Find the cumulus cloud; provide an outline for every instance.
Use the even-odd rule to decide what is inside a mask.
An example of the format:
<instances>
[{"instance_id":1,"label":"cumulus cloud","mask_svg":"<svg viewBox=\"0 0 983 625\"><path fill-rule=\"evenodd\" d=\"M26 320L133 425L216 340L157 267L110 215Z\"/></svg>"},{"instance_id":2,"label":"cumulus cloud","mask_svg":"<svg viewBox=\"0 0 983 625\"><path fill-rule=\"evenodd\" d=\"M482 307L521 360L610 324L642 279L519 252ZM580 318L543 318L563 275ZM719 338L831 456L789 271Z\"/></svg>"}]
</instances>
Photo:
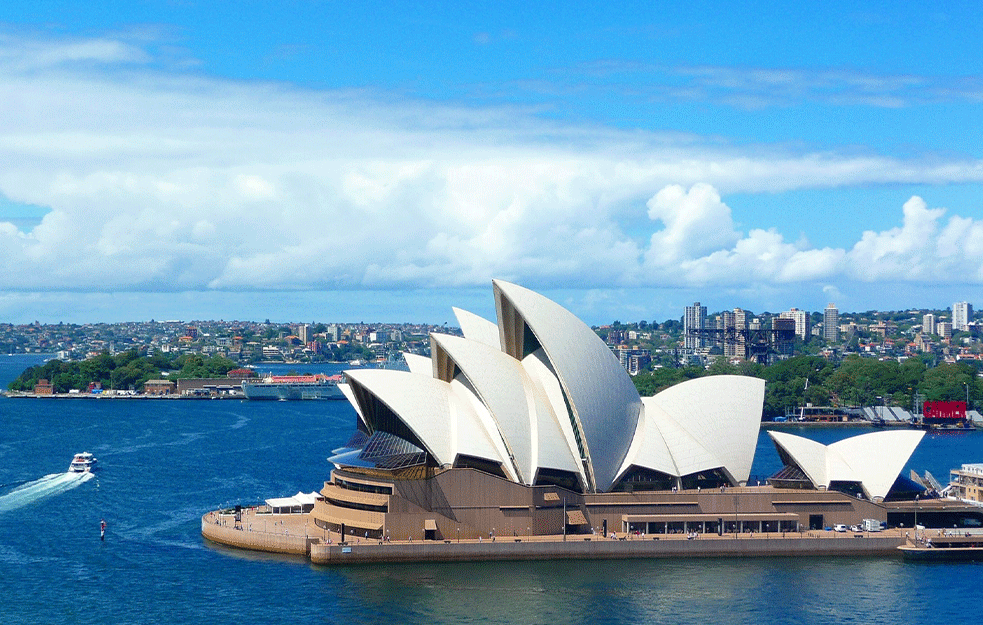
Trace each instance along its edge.
<instances>
[{"instance_id":1,"label":"cumulus cloud","mask_svg":"<svg viewBox=\"0 0 983 625\"><path fill-rule=\"evenodd\" d=\"M710 184L698 183L687 191L681 185L670 185L661 190L647 202L649 219L663 222L665 228L653 234L650 241L650 248L647 254L647 261L653 266L666 266L686 254L699 255L731 245L739 239L740 235L734 228L730 208L723 203L718 192Z\"/></svg>"},{"instance_id":2,"label":"cumulus cloud","mask_svg":"<svg viewBox=\"0 0 983 625\"><path fill-rule=\"evenodd\" d=\"M930 209L921 197L914 196L903 205L903 226L882 232L866 231L847 255L849 275L863 281L886 280L930 281L953 280L963 282L978 281L983 274L983 222L956 216L942 224L946 209L942 208Z\"/></svg>"},{"instance_id":3,"label":"cumulus cloud","mask_svg":"<svg viewBox=\"0 0 983 625\"><path fill-rule=\"evenodd\" d=\"M686 286L724 285L738 282L772 284L815 282L838 280L938 283L943 281L979 282L983 274L983 222L955 216L943 225L944 208L929 209L922 198L914 196L903 205L903 226L881 231L866 231L852 248L810 248L805 241L790 243L775 229L753 229L745 234L736 232L730 209L711 186L699 183L687 191L678 185L666 186L649 201L649 218L664 222L665 228L652 234L650 248L646 251L645 273L663 284Z\"/></svg>"},{"instance_id":4,"label":"cumulus cloud","mask_svg":"<svg viewBox=\"0 0 983 625\"><path fill-rule=\"evenodd\" d=\"M658 135L558 124L514 108L463 108L419 102L393 102L381 94L305 90L277 84L235 82L135 68L147 53L131 44L32 42L7 38L0 41L0 90L13 96L0 100L0 193L12 201L51 208L38 225L26 231L0 222L0 288L10 290L59 289L140 291L413 288L484 285L494 276L554 287L717 285L752 279L761 283L832 282L841 278L864 280L929 280L940 272L957 272L983 281L983 222L931 209L915 197L904 206L902 227L864 234L852 249L812 248L804 241L790 242L777 229L741 228L724 199L729 194L889 182L983 181L983 167L976 161L925 162L884 157L738 149L682 136ZM92 67L74 72L65 59L89 59L104 64L126 64L126 74ZM26 72L25 63L41 46L49 53Z\"/></svg>"}]
</instances>

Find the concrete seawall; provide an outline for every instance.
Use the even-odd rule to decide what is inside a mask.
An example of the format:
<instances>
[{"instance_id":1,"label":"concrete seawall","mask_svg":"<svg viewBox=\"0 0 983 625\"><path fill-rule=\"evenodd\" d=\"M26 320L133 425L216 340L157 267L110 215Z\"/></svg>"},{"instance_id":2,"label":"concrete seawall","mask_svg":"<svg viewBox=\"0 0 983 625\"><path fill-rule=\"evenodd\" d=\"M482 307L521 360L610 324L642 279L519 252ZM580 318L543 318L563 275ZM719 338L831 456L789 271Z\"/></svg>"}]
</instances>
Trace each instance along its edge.
<instances>
[{"instance_id":1,"label":"concrete seawall","mask_svg":"<svg viewBox=\"0 0 983 625\"><path fill-rule=\"evenodd\" d=\"M310 544L321 539L306 537L302 525L291 533L289 525L277 531L242 529L243 525L235 526L231 515L219 515L215 513L209 513L202 517L201 528L203 537L214 542L238 548L256 551L297 555L306 555L310 553Z\"/></svg>"},{"instance_id":2,"label":"concrete seawall","mask_svg":"<svg viewBox=\"0 0 983 625\"><path fill-rule=\"evenodd\" d=\"M791 536L779 537L703 537L693 540L675 538L618 540L604 539L585 540L581 537L569 537L567 541L557 540L505 540L484 542L351 544L347 545L317 543L310 546L310 559L317 564L344 564L384 562L581 559L730 557L819 556L850 556L854 557L896 555L903 538L899 535L864 536L860 538Z\"/></svg>"},{"instance_id":3,"label":"concrete seawall","mask_svg":"<svg viewBox=\"0 0 983 625\"><path fill-rule=\"evenodd\" d=\"M347 542L340 542L342 538L311 525L307 514L281 515L259 515L250 509L237 526L231 514L209 513L202 517L202 535L213 542L248 550L308 556L314 564L337 565L366 563L516 560L728 557L837 556L851 557L897 556L905 535L898 530L866 534L813 531L800 534L708 535L689 540L685 535L667 535L613 539L594 536L570 535L565 542L561 536L500 537L493 541L453 541L383 542L347 537Z\"/></svg>"}]
</instances>

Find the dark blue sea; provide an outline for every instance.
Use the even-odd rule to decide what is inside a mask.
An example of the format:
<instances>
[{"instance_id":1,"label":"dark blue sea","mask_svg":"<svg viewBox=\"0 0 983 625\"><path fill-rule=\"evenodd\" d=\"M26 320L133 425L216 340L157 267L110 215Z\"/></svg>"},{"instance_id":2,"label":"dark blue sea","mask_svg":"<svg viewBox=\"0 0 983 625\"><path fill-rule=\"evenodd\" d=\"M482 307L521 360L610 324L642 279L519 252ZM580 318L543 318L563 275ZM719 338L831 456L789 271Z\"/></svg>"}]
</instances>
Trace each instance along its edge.
<instances>
[{"instance_id":1,"label":"dark blue sea","mask_svg":"<svg viewBox=\"0 0 983 625\"><path fill-rule=\"evenodd\" d=\"M897 558L850 559L804 558L546 562L317 567L304 559L242 552L207 544L200 536L200 515L217 507L318 490L330 472L326 458L349 437L356 417L346 402L147 401L131 400L36 400L0 398L0 623L116 624L131 623L386 623L438 625L444 623L718 623L763 624L862 623L953 624L978 622L983 564L909 564ZM965 462L983 462L983 434L927 435L908 467L947 480L949 469ZM87 450L99 457L99 471L88 481L65 475L73 453ZM764 479L781 465L766 435L761 436L753 473ZM4 386L39 357L0 355L0 383ZM799 430L795 432L826 442L868 430ZM101 518L109 524L105 542L98 537Z\"/></svg>"}]
</instances>

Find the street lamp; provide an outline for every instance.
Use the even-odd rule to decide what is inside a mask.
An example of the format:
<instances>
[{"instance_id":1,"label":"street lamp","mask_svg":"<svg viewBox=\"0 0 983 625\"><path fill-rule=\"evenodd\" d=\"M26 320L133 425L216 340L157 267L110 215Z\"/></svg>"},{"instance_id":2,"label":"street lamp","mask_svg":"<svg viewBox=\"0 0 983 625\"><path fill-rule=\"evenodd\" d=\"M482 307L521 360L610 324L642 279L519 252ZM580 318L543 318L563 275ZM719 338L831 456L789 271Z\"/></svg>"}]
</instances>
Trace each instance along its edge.
<instances>
[{"instance_id":1,"label":"street lamp","mask_svg":"<svg viewBox=\"0 0 983 625\"><path fill-rule=\"evenodd\" d=\"M914 523L914 530L915 542L918 543L918 524L917 519L918 505L919 495L916 493L915 498Z\"/></svg>"},{"instance_id":2,"label":"street lamp","mask_svg":"<svg viewBox=\"0 0 983 625\"><path fill-rule=\"evenodd\" d=\"M567 538L566 526L567 522L566 511L566 500L564 496L563 501L563 505L561 522L563 531L563 541L565 542Z\"/></svg>"}]
</instances>

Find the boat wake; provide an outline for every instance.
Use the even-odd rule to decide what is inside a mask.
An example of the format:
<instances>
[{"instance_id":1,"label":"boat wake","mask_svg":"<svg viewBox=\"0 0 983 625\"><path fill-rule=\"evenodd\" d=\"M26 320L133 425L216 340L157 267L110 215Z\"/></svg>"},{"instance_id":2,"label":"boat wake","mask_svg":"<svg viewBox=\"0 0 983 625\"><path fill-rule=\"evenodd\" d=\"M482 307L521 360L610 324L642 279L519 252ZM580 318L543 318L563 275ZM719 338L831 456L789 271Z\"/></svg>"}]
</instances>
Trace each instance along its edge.
<instances>
[{"instance_id":1,"label":"boat wake","mask_svg":"<svg viewBox=\"0 0 983 625\"><path fill-rule=\"evenodd\" d=\"M6 494L0 496L0 514L14 510L52 496L71 490L95 477L92 473L88 472L81 473L67 472L47 475L39 479L25 483Z\"/></svg>"}]
</instances>

